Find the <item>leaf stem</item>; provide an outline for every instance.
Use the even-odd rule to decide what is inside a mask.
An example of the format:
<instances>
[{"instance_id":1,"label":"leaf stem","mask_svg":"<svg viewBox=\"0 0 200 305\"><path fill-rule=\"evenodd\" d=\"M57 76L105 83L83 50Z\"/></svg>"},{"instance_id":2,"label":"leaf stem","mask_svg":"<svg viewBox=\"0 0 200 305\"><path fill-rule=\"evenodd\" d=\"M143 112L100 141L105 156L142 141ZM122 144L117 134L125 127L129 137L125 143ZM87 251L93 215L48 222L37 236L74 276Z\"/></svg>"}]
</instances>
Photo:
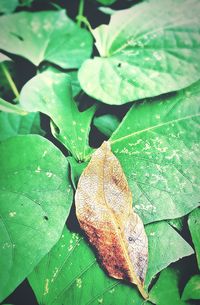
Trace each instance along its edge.
<instances>
[{"instance_id":1,"label":"leaf stem","mask_svg":"<svg viewBox=\"0 0 200 305\"><path fill-rule=\"evenodd\" d=\"M19 92L14 82L8 69L4 63L1 63L1 67L4 74L12 90L12 91L17 99L19 98Z\"/></svg>"},{"instance_id":2,"label":"leaf stem","mask_svg":"<svg viewBox=\"0 0 200 305\"><path fill-rule=\"evenodd\" d=\"M82 17L84 17L83 13L84 11L84 0L80 0L78 11L78 15L76 17L78 26L81 27L82 21Z\"/></svg>"}]
</instances>

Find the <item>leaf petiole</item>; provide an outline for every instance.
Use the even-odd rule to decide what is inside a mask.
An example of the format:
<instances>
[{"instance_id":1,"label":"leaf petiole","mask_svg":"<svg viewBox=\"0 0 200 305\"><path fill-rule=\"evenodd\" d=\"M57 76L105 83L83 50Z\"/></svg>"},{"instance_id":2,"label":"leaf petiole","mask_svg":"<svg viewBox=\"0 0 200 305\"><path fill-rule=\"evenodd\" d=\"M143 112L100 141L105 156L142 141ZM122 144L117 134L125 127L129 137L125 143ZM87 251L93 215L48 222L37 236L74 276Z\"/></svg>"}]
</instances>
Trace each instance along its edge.
<instances>
[{"instance_id":1,"label":"leaf petiole","mask_svg":"<svg viewBox=\"0 0 200 305\"><path fill-rule=\"evenodd\" d=\"M82 17L85 17L83 16L84 8L84 0L80 0L78 11L78 15L76 17L77 23L79 27L81 27L82 21Z\"/></svg>"},{"instance_id":2,"label":"leaf petiole","mask_svg":"<svg viewBox=\"0 0 200 305\"><path fill-rule=\"evenodd\" d=\"M19 98L19 92L14 82L8 69L4 63L2 63L0 64L3 72L12 90L12 91L17 99Z\"/></svg>"}]
</instances>

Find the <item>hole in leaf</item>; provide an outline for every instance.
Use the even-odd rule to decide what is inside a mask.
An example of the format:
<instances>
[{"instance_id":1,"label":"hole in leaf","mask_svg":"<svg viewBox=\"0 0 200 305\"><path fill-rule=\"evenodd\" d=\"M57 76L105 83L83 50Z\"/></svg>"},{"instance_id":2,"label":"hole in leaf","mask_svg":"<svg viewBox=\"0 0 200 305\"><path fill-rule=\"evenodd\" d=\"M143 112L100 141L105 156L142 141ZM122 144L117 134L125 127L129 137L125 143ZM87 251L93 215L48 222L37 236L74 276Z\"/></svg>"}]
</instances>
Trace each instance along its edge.
<instances>
[{"instance_id":1,"label":"hole in leaf","mask_svg":"<svg viewBox=\"0 0 200 305\"><path fill-rule=\"evenodd\" d=\"M119 68L123 65L121 63L118 63L117 67Z\"/></svg>"},{"instance_id":2,"label":"hole in leaf","mask_svg":"<svg viewBox=\"0 0 200 305\"><path fill-rule=\"evenodd\" d=\"M50 219L45 215L43 218L47 221Z\"/></svg>"}]
</instances>

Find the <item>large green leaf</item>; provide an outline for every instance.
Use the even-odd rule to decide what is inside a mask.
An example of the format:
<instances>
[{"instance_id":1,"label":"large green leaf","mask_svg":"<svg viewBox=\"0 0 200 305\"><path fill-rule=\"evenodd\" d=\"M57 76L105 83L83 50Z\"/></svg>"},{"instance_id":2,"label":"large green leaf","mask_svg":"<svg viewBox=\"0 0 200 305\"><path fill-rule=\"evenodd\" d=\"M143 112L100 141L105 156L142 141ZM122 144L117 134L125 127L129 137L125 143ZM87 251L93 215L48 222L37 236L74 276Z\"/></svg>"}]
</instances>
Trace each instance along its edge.
<instances>
[{"instance_id":1,"label":"large green leaf","mask_svg":"<svg viewBox=\"0 0 200 305\"><path fill-rule=\"evenodd\" d=\"M199 269L200 271L200 208L196 209L189 215L188 223L190 231L194 245L197 259L197 261Z\"/></svg>"},{"instance_id":2,"label":"large green leaf","mask_svg":"<svg viewBox=\"0 0 200 305\"><path fill-rule=\"evenodd\" d=\"M31 79L22 89L20 97L20 103L26 110L31 112L38 111L42 112L50 116L56 126L59 128L59 132L53 131L54 135L70 150L74 157L80 160L84 160L85 157L91 149L88 144L88 133L89 135L91 121L95 111L94 106L83 112L79 112L78 108L73 99L72 95L70 78L67 74L61 73L56 73L51 71L47 71L40 74Z\"/></svg>"},{"instance_id":3,"label":"large green leaf","mask_svg":"<svg viewBox=\"0 0 200 305\"><path fill-rule=\"evenodd\" d=\"M112 305L114 304L127 305L133 304L138 305L142 305L144 301L134 286L125 285L122 281L118 281L107 276L97 263L93 253L83 238L78 235L67 230L64 230L61 239L47 256L42 260L29 277L29 281L36 295L39 304L46 305L72 305L82 305L86 304L95 305L101 304ZM149 269L147 279L148 283L155 274L173 261L177 260L181 257L193 253L191 248L166 222L162 222L146 226L146 231L148 236L150 252L149 265Z\"/></svg>"},{"instance_id":4,"label":"large green leaf","mask_svg":"<svg viewBox=\"0 0 200 305\"><path fill-rule=\"evenodd\" d=\"M92 31L93 35L96 40L96 46L101 57L96 57L84 63L79 73L79 77L82 88L86 91L86 93L99 100L109 104L122 104L130 101L153 96L183 88L200 79L200 27L199 23L200 1L196 0L151 0L145 1L126 10L120 11L112 15L109 25L102 25Z\"/></svg>"},{"instance_id":5,"label":"large green leaf","mask_svg":"<svg viewBox=\"0 0 200 305\"><path fill-rule=\"evenodd\" d=\"M91 35L85 30L80 28L71 20L67 17L64 10L59 11L46 11L34 13L26 12L22 12L11 15L7 15L0 18L0 48L8 52L16 54L24 57L31 61L33 64L38 65L43 61L50 61L64 68L78 68L84 60L90 56L92 49L92 42Z\"/></svg>"},{"instance_id":6,"label":"large green leaf","mask_svg":"<svg viewBox=\"0 0 200 305\"><path fill-rule=\"evenodd\" d=\"M185 287L182 296L182 300L183 300L198 299L200 300L200 275L194 275L188 282Z\"/></svg>"},{"instance_id":7,"label":"large green leaf","mask_svg":"<svg viewBox=\"0 0 200 305\"><path fill-rule=\"evenodd\" d=\"M20 115L2 112L0 112L0 141L4 141L10 137L15 136L21 134L37 134L44 135L44 131L41 129L40 122L40 117L39 113L30 113L27 115L22 116Z\"/></svg>"},{"instance_id":8,"label":"large green leaf","mask_svg":"<svg viewBox=\"0 0 200 305\"><path fill-rule=\"evenodd\" d=\"M8 13L6 14L13 12L16 8L18 5L18 0L0 0L0 13Z\"/></svg>"},{"instance_id":9,"label":"large green leaf","mask_svg":"<svg viewBox=\"0 0 200 305\"><path fill-rule=\"evenodd\" d=\"M14 137L5 141L0 144L1 165L0 178L0 251L0 302L15 289L33 269L59 239L61 234L72 203L72 191L68 177L68 163L66 159L58 149L45 139L39 136L30 135L28 136L20 136Z\"/></svg>"},{"instance_id":10,"label":"large green leaf","mask_svg":"<svg viewBox=\"0 0 200 305\"><path fill-rule=\"evenodd\" d=\"M158 220L178 218L187 214L199 205L200 191L200 160L199 156L200 146L199 120L200 108L200 82L197 83L171 97L152 100L134 104L121 123L116 131L111 138L112 150L118 158L126 174L133 196L133 205L136 211L142 217L144 224Z\"/></svg>"},{"instance_id":11,"label":"large green leaf","mask_svg":"<svg viewBox=\"0 0 200 305\"><path fill-rule=\"evenodd\" d=\"M175 270L171 268L168 268L163 271L162 271L158 280L150 292L150 301L157 305L167 305L171 304L176 305L186 305L188 304L183 301L181 301L179 289L179 282L180 276L178 270Z\"/></svg>"}]
</instances>

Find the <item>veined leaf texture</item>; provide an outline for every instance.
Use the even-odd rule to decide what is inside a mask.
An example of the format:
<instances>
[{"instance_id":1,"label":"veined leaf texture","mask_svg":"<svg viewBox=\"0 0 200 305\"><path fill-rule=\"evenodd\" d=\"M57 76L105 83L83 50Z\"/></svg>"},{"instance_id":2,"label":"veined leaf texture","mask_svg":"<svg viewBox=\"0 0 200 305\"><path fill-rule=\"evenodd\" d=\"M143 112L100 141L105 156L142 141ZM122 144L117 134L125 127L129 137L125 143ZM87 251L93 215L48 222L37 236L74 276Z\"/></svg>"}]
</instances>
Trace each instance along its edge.
<instances>
[{"instance_id":1,"label":"veined leaf texture","mask_svg":"<svg viewBox=\"0 0 200 305\"><path fill-rule=\"evenodd\" d=\"M76 214L81 227L86 234L90 242L96 249L103 266L111 277L128 281L137 285L140 292L145 299L148 295L144 290L144 282L147 269L148 259L148 242L142 221L132 208L132 195L120 163L111 151L109 142L104 142L100 148L96 150L92 157L90 162L81 176L79 181L75 198L76 204Z\"/></svg>"}]
</instances>

